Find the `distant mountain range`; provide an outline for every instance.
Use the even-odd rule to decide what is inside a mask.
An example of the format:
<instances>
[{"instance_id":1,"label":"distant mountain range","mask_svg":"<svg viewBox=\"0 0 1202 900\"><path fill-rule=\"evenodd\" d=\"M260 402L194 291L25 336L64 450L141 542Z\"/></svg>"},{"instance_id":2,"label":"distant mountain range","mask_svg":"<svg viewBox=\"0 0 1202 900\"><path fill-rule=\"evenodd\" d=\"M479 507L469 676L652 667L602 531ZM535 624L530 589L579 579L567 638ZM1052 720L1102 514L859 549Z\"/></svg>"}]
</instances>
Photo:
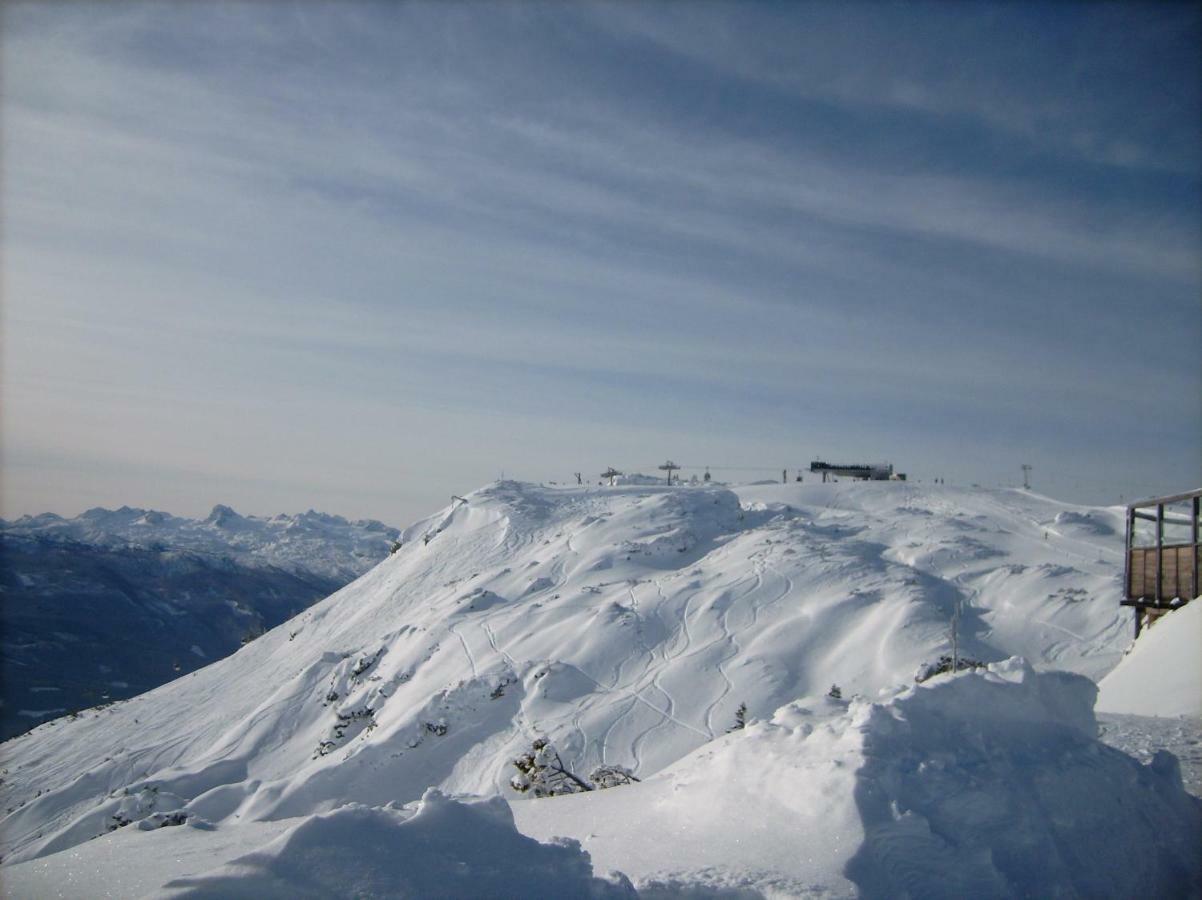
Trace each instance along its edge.
<instances>
[{"instance_id":1,"label":"distant mountain range","mask_svg":"<svg viewBox=\"0 0 1202 900\"><path fill-rule=\"evenodd\" d=\"M50 513L0 522L0 621L3 625L3 707L0 711L0 737L7 738L74 710L133 696L220 658L355 579L388 555L399 530L374 520L351 521L315 511L267 518L242 515L220 504L202 521L153 510L96 508L70 519Z\"/></svg>"}]
</instances>

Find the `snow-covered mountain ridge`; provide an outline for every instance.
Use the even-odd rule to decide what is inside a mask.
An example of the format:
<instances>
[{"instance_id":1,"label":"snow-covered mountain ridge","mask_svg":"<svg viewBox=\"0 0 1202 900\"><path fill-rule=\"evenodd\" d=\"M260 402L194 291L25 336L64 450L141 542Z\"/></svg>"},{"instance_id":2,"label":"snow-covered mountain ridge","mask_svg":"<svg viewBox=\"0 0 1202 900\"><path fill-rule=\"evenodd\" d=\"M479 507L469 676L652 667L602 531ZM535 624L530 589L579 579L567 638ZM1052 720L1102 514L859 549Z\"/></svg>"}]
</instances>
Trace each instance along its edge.
<instances>
[{"instance_id":1,"label":"snow-covered mountain ridge","mask_svg":"<svg viewBox=\"0 0 1202 900\"><path fill-rule=\"evenodd\" d=\"M72 711L135 695L232 653L243 642L283 622L346 584L388 555L398 531L376 522L354 522L314 512L256 520L220 506L203 522L127 507L113 511L96 509L70 520L48 514L0 524L0 622L3 626L0 737L7 738Z\"/></svg>"},{"instance_id":2,"label":"snow-covered mountain ridge","mask_svg":"<svg viewBox=\"0 0 1202 900\"><path fill-rule=\"evenodd\" d=\"M0 533L57 542L72 542L108 547L162 548L231 558L243 564L278 568L348 581L362 574L387 553L399 530L375 520L349 521L342 517L313 511L297 514L268 517L242 516L226 505L216 505L205 519L191 519L162 512L124 506L114 511L97 507L69 519L50 513L22 517L13 521L0 521Z\"/></svg>"},{"instance_id":3,"label":"snow-covered mountain ridge","mask_svg":"<svg viewBox=\"0 0 1202 900\"><path fill-rule=\"evenodd\" d=\"M742 702L754 719L838 683L847 697L910 682L917 667L948 650L948 624L955 601L962 601L961 651L985 662L1021 654L1038 668L1064 668L1098 678L1115 665L1130 638L1130 618L1118 605L1122 553L1119 510L1073 507L1028 493L892 483L719 487L546 488L502 481L405 530L403 548L354 583L220 662L124 703L48 725L5 745L3 852L8 862L30 859L75 846L119 824L172 810L215 823L307 816L346 803L409 803L435 785L447 791L509 795L510 762L537 735L549 736L574 770L599 763L626 765L644 776L660 770L725 732Z\"/></svg>"}]
</instances>

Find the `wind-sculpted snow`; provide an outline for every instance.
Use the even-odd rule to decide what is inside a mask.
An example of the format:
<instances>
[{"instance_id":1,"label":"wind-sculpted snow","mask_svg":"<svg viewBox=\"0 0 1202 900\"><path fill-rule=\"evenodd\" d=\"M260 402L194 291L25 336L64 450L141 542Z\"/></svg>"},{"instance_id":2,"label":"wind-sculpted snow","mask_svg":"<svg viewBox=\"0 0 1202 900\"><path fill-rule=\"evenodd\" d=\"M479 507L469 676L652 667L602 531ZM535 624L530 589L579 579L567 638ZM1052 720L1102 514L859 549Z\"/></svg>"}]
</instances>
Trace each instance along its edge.
<instances>
[{"instance_id":1,"label":"wind-sculpted snow","mask_svg":"<svg viewBox=\"0 0 1202 900\"><path fill-rule=\"evenodd\" d=\"M1114 665L1129 640L1129 619L1117 607L1122 550L1111 537L1055 518L1065 512L1115 524L1117 511L1070 507L1023 492L954 489L895 483L724 487L547 488L500 481L404 531L404 547L360 579L221 662L129 701L47 725L4 746L2 847L6 862L31 860L103 833L113 823L154 812L113 803L126 790L171 798L172 813L222 829L326 812L348 801L371 805L413 802L431 785L452 792L510 796L511 762L539 736L549 737L571 769L587 772L599 764L626 766L644 778L723 736L743 703L752 719L838 683L846 698L909 682L919 666L948 651L948 620L961 603L961 653L989 662L1021 653L1038 668L1067 668L1098 678Z\"/></svg>"},{"instance_id":2,"label":"wind-sculpted snow","mask_svg":"<svg viewBox=\"0 0 1202 900\"><path fill-rule=\"evenodd\" d=\"M514 804L519 827L542 840L553 834L580 835L596 866L618 868L651 896L673 895L677 890L750 891L752 896L973 897L1196 897L1201 879L1202 801L1185 793L1174 757L1161 752L1147 766L1097 741L1091 706L1097 688L1083 677L1065 673L1037 673L1015 658L981 672L946 675L875 700L813 697L789 703L764 720L708 744L641 784L607 792Z\"/></svg>"},{"instance_id":3,"label":"wind-sculpted snow","mask_svg":"<svg viewBox=\"0 0 1202 900\"><path fill-rule=\"evenodd\" d=\"M625 898L636 896L626 879L605 880L594 877L588 854L574 840L561 838L542 844L516 831L508 804L498 799L463 804L430 789L409 817L397 810L348 806L328 814L310 817L265 848L238 859L210 873L170 881L164 896L196 898L269 897L307 898L356 897L424 898L433 897Z\"/></svg>"}]
</instances>

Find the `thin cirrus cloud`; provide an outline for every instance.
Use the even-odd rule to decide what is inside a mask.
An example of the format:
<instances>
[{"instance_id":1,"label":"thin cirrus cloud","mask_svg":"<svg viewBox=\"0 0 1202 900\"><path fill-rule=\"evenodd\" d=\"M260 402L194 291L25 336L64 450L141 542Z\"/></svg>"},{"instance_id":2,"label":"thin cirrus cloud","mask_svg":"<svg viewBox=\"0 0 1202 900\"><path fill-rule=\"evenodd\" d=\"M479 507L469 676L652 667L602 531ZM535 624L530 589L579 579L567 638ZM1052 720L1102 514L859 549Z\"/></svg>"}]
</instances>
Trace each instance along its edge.
<instances>
[{"instance_id":1,"label":"thin cirrus cloud","mask_svg":"<svg viewBox=\"0 0 1202 900\"><path fill-rule=\"evenodd\" d=\"M500 470L543 480L601 464L645 465L667 452L693 462L794 465L817 453L891 458L915 473L989 483L1013 480L1019 461L1039 466L1048 492L1091 502L1178 486L1197 472L1198 414L1134 429L1124 412L1155 390L1198 395L1198 147L1183 113L1197 109L1196 84L1180 84L1197 15L1157 9L729 4L478 5L310 5L10 5L4 26L5 515L99 503L161 504L192 513L221 500L267 512L323 504L336 511L407 520ZM1118 23L1130 32L1123 57L1111 33ZM1148 303L1166 328L1146 328Z\"/></svg>"}]
</instances>

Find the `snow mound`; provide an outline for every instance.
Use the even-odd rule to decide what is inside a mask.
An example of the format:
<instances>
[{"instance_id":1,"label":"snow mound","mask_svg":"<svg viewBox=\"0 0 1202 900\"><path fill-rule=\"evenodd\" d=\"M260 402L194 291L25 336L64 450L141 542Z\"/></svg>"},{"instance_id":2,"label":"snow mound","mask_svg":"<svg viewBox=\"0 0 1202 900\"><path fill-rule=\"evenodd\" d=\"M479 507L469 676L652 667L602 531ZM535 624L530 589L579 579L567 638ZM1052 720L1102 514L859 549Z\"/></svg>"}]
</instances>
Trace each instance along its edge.
<instances>
[{"instance_id":1,"label":"snow mound","mask_svg":"<svg viewBox=\"0 0 1202 900\"><path fill-rule=\"evenodd\" d=\"M764 894L885 897L1186 896L1202 882L1197 848L1202 840L1202 802L1184 792L1176 758L1162 751L1147 766L1099 742L1091 707L1096 687L1085 678L1065 673L1038 673L1017 659L993 665L983 672L941 676L877 702L810 699L783 706L774 717L715 741L641 784L594 794L532 801L515 806L519 827L530 835L577 834L598 864L619 867L650 895L684 888L757 891Z\"/></svg>"},{"instance_id":2,"label":"snow mound","mask_svg":"<svg viewBox=\"0 0 1202 900\"><path fill-rule=\"evenodd\" d=\"M1116 531L1112 523L1101 516L1090 513L1083 513L1070 510L1065 510L1056 514L1052 521L1052 526L1062 530L1078 529L1094 535L1107 536L1114 535Z\"/></svg>"},{"instance_id":3,"label":"snow mound","mask_svg":"<svg viewBox=\"0 0 1202 900\"><path fill-rule=\"evenodd\" d=\"M1158 716L1202 716L1202 631L1202 600L1195 601L1168 613L1144 631L1118 666L1099 683L1100 692L1097 707L1102 712Z\"/></svg>"},{"instance_id":4,"label":"snow mound","mask_svg":"<svg viewBox=\"0 0 1202 900\"><path fill-rule=\"evenodd\" d=\"M516 831L508 804L499 798L475 802L460 802L428 789L411 818L398 810L352 805L327 814L310 817L263 848L202 875L177 879L165 885L167 897L262 898L386 897L395 898L454 897L571 897L616 898L635 896L633 890L621 875L611 881L594 877L589 856L573 839L558 839L542 844Z\"/></svg>"}]
</instances>

